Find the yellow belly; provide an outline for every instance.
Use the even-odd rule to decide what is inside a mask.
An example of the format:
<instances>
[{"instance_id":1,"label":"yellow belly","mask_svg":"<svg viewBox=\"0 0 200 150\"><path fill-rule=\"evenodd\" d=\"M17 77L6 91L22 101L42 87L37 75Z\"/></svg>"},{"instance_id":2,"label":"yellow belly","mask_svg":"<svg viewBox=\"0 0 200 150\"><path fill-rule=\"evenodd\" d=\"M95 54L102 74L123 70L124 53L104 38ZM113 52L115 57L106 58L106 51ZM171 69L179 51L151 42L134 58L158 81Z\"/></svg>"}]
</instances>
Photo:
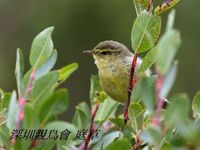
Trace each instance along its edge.
<instances>
[{"instance_id":1,"label":"yellow belly","mask_svg":"<svg viewBox=\"0 0 200 150\"><path fill-rule=\"evenodd\" d=\"M103 89L108 95L109 96L115 100L119 102L123 103L127 100L127 96L128 82L129 77L128 68L126 71L126 68L122 68L119 70L115 70L117 71L113 72L109 70L99 73L100 78L100 82Z\"/></svg>"}]
</instances>

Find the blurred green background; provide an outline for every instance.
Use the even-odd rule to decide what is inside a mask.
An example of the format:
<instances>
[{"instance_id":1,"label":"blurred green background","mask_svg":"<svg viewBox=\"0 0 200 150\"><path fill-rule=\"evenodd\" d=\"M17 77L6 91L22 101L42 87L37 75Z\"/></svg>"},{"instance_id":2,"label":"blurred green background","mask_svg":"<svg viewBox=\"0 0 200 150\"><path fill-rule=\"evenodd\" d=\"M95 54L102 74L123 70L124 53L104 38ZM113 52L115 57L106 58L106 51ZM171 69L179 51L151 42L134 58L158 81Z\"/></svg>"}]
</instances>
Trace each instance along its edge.
<instances>
[{"instance_id":1,"label":"blurred green background","mask_svg":"<svg viewBox=\"0 0 200 150\"><path fill-rule=\"evenodd\" d=\"M0 87L5 91L10 91L16 88L15 78L14 74L15 62L16 48L20 47L25 55L26 67L27 69L29 67L28 56L31 43L36 34L37 34L45 28L49 26L55 26L55 30L53 34L53 38L55 46L58 50L58 61L55 68L58 68L66 64L73 62L78 62L80 66L78 70L70 78L63 86L68 88L70 93L70 113L73 112L74 105L81 101L88 100L89 95L90 79L91 74L98 73L92 58L86 55L82 54L82 50L90 49L94 47L98 42L109 39L115 40L125 44L126 46L130 48L130 34L133 22L136 16L132 0L13 0L0 0ZM191 1L183 0L176 6L176 28L181 31L182 39L182 45L176 59L179 59L179 70L177 79L171 95L178 92L188 92L191 98L196 91L200 89L200 62L199 38L200 32L200 8L199 10L200 0L195 0ZM162 31L164 31L164 25L166 20L167 12L163 15L163 24ZM70 117L71 113L67 116ZM161 0L156 1L161 2Z\"/></svg>"}]
</instances>

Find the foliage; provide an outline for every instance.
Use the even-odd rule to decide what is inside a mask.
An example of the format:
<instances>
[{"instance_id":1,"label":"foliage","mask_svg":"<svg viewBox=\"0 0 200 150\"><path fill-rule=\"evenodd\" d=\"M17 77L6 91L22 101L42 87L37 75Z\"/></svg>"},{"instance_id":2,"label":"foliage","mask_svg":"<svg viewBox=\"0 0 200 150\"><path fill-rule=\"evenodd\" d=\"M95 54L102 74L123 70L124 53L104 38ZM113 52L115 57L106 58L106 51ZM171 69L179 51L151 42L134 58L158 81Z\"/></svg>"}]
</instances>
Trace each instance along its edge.
<instances>
[{"instance_id":1,"label":"foliage","mask_svg":"<svg viewBox=\"0 0 200 150\"><path fill-rule=\"evenodd\" d=\"M141 149L200 149L200 91L195 95L191 105L190 100L187 94L181 93L169 98L168 95L172 87L175 80L178 65L175 56L181 43L180 34L173 26L175 17L175 11L172 11L169 15L167 26L164 34L159 38L161 27L161 14L176 4L179 0L166 1L154 9L152 4L145 0L134 0L137 16L135 20L131 34L132 47L136 54L146 52L142 63L138 73L138 80L135 84L131 97L131 104L128 111L129 121L125 123L122 116L121 104L113 100L102 90L98 76L94 74L91 78L90 99L90 106L85 101L78 104L71 122L63 121L59 121L58 115L66 111L69 105L69 94L67 89L58 89L59 85L67 80L70 75L78 68L77 64L73 63L56 70L52 70L57 59L57 50L55 50L51 36L54 28L52 27L46 29L37 35L33 41L29 59L31 68L24 74L24 60L22 50L17 49L15 74L17 83L17 91L9 92L0 91L0 148L21 150L32 149L51 149L82 150L88 141L90 150L127 150L132 149L136 150ZM67 140L51 140L53 139L44 140L28 139L30 140L18 139L10 139L13 129L43 129L63 131L67 129L72 133ZM97 137L93 139L90 137L90 133L82 140L74 140L78 131L83 129L88 130L98 129L100 131ZM148 77L144 75L145 71L150 68L154 65L156 74Z\"/></svg>"}]
</instances>

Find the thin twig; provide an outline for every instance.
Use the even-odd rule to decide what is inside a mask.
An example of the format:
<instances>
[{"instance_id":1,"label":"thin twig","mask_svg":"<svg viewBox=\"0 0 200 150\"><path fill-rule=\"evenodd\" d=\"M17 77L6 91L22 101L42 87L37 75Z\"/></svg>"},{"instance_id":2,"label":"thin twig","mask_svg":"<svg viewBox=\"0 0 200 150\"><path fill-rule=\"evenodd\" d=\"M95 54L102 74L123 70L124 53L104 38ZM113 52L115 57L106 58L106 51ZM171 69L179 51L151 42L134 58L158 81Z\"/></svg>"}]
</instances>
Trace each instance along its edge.
<instances>
[{"instance_id":1,"label":"thin twig","mask_svg":"<svg viewBox=\"0 0 200 150\"><path fill-rule=\"evenodd\" d=\"M163 100L165 99L161 98L160 94L162 86L163 86L163 77L162 75L158 73L158 77L156 81L156 91L157 105L156 112L155 116L152 121L152 124L156 126L160 126L160 119L161 111L164 106L165 101Z\"/></svg>"},{"instance_id":2,"label":"thin twig","mask_svg":"<svg viewBox=\"0 0 200 150\"><path fill-rule=\"evenodd\" d=\"M98 110L99 106L99 103L97 103L93 112L91 109L91 114L90 118L91 118L90 122L90 126L89 133L84 142L84 143L81 144L78 148L78 150L88 150L89 143L91 139L94 132L94 119Z\"/></svg>"},{"instance_id":3,"label":"thin twig","mask_svg":"<svg viewBox=\"0 0 200 150\"><path fill-rule=\"evenodd\" d=\"M39 144L39 141L35 140L33 140L30 145L29 148L29 150L30 150L35 147Z\"/></svg>"},{"instance_id":4,"label":"thin twig","mask_svg":"<svg viewBox=\"0 0 200 150\"><path fill-rule=\"evenodd\" d=\"M155 0L150 0L149 4L147 8L147 11L150 12L151 7L152 7Z\"/></svg>"},{"instance_id":5,"label":"thin twig","mask_svg":"<svg viewBox=\"0 0 200 150\"><path fill-rule=\"evenodd\" d=\"M35 74L36 72L34 68L33 71L32 71L30 76L29 83L27 86L24 96L25 97L20 98L19 101L19 111L17 119L17 129L20 129L21 128L22 122L24 118L24 107L29 95L30 95L30 93L33 87L33 82L35 78Z\"/></svg>"},{"instance_id":6,"label":"thin twig","mask_svg":"<svg viewBox=\"0 0 200 150\"><path fill-rule=\"evenodd\" d=\"M132 91L135 84L134 75L136 66L137 60L138 57L137 52L135 52L132 63L131 67L129 80L128 91L128 96L127 101L125 105L124 114L124 121L126 125L128 118L128 111L130 104L130 100Z\"/></svg>"},{"instance_id":7,"label":"thin twig","mask_svg":"<svg viewBox=\"0 0 200 150\"><path fill-rule=\"evenodd\" d=\"M140 134L139 131L136 135L135 139L135 143L137 143L130 149L133 150L139 150L142 142L140 139L139 134Z\"/></svg>"}]
</instances>

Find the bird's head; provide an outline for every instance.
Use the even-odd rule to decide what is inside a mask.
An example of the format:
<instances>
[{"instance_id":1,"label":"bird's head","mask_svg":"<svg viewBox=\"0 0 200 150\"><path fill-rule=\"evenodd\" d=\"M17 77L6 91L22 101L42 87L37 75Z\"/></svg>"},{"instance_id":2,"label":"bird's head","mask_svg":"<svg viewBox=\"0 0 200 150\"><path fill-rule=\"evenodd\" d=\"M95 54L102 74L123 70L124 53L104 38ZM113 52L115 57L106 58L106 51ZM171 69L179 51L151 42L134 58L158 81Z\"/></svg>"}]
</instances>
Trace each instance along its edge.
<instances>
[{"instance_id":1,"label":"bird's head","mask_svg":"<svg viewBox=\"0 0 200 150\"><path fill-rule=\"evenodd\" d=\"M97 64L98 63L102 62L109 63L111 61L113 61L117 59L123 59L125 57L130 55L130 52L127 47L120 43L115 41L109 40L101 42L91 50L87 50L82 52L89 54L92 54Z\"/></svg>"}]
</instances>

